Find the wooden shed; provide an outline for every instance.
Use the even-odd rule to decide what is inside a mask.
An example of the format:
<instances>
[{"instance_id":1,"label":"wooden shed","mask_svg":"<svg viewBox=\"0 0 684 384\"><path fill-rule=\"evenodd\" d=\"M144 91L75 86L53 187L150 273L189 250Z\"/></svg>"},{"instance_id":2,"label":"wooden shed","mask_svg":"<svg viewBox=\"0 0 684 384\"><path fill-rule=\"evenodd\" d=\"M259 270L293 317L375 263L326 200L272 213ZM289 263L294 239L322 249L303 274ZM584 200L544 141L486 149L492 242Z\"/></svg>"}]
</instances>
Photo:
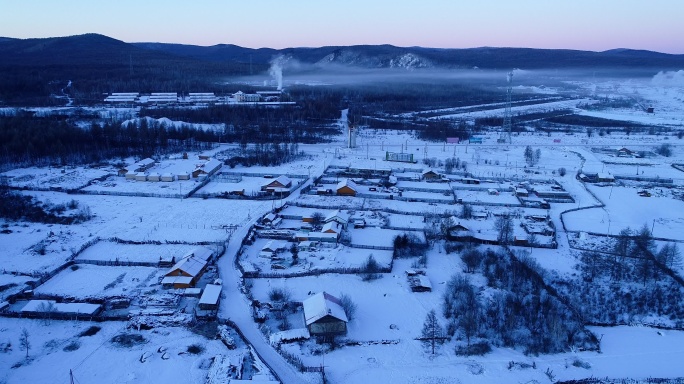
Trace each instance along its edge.
<instances>
[{"instance_id":1,"label":"wooden shed","mask_svg":"<svg viewBox=\"0 0 684 384\"><path fill-rule=\"evenodd\" d=\"M337 184L336 189L336 194L344 196L355 196L358 191L358 186L350 179L345 179Z\"/></svg>"},{"instance_id":2,"label":"wooden shed","mask_svg":"<svg viewBox=\"0 0 684 384\"><path fill-rule=\"evenodd\" d=\"M219 305L222 286L221 285L207 284L205 287L198 304L199 309L204 310L217 310Z\"/></svg>"}]
</instances>

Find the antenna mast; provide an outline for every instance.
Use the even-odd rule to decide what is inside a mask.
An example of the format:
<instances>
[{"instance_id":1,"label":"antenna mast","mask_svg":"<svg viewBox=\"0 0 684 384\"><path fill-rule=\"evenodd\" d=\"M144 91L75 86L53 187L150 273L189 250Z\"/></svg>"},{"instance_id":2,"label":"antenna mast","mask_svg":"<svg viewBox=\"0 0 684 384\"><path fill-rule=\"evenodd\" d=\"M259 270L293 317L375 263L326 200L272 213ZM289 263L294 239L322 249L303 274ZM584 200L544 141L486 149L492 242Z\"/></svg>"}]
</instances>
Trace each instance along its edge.
<instances>
[{"instance_id":1,"label":"antenna mast","mask_svg":"<svg viewBox=\"0 0 684 384\"><path fill-rule=\"evenodd\" d=\"M507 74L507 89L505 110L504 115L503 122L502 133L498 141L500 143L511 144L511 127L512 129L511 114L512 116L511 107L512 85L513 72L512 71Z\"/></svg>"}]
</instances>

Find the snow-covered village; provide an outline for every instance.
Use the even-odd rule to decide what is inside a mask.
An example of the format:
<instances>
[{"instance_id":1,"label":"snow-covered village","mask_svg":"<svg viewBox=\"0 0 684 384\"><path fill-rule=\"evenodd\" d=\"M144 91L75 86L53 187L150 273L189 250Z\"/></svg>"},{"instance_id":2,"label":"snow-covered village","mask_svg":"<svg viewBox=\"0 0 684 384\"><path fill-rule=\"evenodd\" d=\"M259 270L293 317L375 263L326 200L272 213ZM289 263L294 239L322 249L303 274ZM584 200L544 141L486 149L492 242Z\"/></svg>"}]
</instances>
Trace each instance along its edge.
<instances>
[{"instance_id":1,"label":"snow-covered village","mask_svg":"<svg viewBox=\"0 0 684 384\"><path fill-rule=\"evenodd\" d=\"M367 383L432 384L453 383L667 384L684 382L684 64L683 56L637 50L577 51L505 48L446 49L382 46L258 49L223 44L210 47L159 43L126 43L101 34L41 39L0 38L0 67L8 77L0 80L0 383L150 383L181 384L282 383L286 384Z\"/></svg>"}]
</instances>

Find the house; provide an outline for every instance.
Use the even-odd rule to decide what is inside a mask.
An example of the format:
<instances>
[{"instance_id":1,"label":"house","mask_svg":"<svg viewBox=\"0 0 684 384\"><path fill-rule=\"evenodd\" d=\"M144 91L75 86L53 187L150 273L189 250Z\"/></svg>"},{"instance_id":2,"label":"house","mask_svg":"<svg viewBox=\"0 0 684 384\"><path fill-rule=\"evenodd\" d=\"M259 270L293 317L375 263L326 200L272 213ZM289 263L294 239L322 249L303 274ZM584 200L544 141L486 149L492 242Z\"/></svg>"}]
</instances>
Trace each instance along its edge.
<instances>
[{"instance_id":1,"label":"house","mask_svg":"<svg viewBox=\"0 0 684 384\"><path fill-rule=\"evenodd\" d=\"M518 196L526 197L529 196L529 192L526 188L518 187L516 188L515 189L515 195Z\"/></svg>"},{"instance_id":2,"label":"house","mask_svg":"<svg viewBox=\"0 0 684 384\"><path fill-rule=\"evenodd\" d=\"M202 175L208 177L214 174L220 169L223 164L222 162L216 159L211 159L198 166L192 173L192 178L197 178Z\"/></svg>"},{"instance_id":3,"label":"house","mask_svg":"<svg viewBox=\"0 0 684 384\"><path fill-rule=\"evenodd\" d=\"M261 191L274 192L288 192L292 185L292 181L288 176L281 175L274 179L261 186Z\"/></svg>"},{"instance_id":4,"label":"house","mask_svg":"<svg viewBox=\"0 0 684 384\"><path fill-rule=\"evenodd\" d=\"M217 310L219 305L222 286L221 285L207 284L204 289L204 291L201 296L198 305L199 309L204 310Z\"/></svg>"},{"instance_id":5,"label":"house","mask_svg":"<svg viewBox=\"0 0 684 384\"><path fill-rule=\"evenodd\" d=\"M310 251L314 249L316 244L316 242L306 240L308 241L303 241L299 242L298 246L298 250L301 251Z\"/></svg>"},{"instance_id":6,"label":"house","mask_svg":"<svg viewBox=\"0 0 684 384\"><path fill-rule=\"evenodd\" d=\"M344 179L337 184L336 189L336 194L344 196L355 196L358 191L358 186L350 179Z\"/></svg>"},{"instance_id":7,"label":"house","mask_svg":"<svg viewBox=\"0 0 684 384\"><path fill-rule=\"evenodd\" d=\"M262 219L262 223L265 224L273 222L277 217L278 216L274 213L267 213Z\"/></svg>"},{"instance_id":8,"label":"house","mask_svg":"<svg viewBox=\"0 0 684 384\"><path fill-rule=\"evenodd\" d=\"M312 232L305 232L299 231L294 236L295 241L301 242L304 241L309 241L325 243L337 243L338 237L339 239L339 234L334 233Z\"/></svg>"},{"instance_id":9,"label":"house","mask_svg":"<svg viewBox=\"0 0 684 384\"><path fill-rule=\"evenodd\" d=\"M143 172L139 172L135 174L135 180L138 181L146 181L147 179L147 174Z\"/></svg>"},{"instance_id":10,"label":"house","mask_svg":"<svg viewBox=\"0 0 684 384\"><path fill-rule=\"evenodd\" d=\"M125 174L125 179L130 180L135 180L137 173L137 172L130 171Z\"/></svg>"},{"instance_id":11,"label":"house","mask_svg":"<svg viewBox=\"0 0 684 384\"><path fill-rule=\"evenodd\" d=\"M459 223L448 229L447 239L454 241L470 241L472 237L472 233L469 228Z\"/></svg>"},{"instance_id":12,"label":"house","mask_svg":"<svg viewBox=\"0 0 684 384\"><path fill-rule=\"evenodd\" d=\"M615 182L615 178L612 175L604 173L599 173L598 176L598 182Z\"/></svg>"},{"instance_id":13,"label":"house","mask_svg":"<svg viewBox=\"0 0 684 384\"><path fill-rule=\"evenodd\" d=\"M20 311L22 315L42 317L56 314L64 316L94 316L101 312L102 308L101 304L80 303L76 302L70 303L58 303L53 300L30 300Z\"/></svg>"},{"instance_id":14,"label":"house","mask_svg":"<svg viewBox=\"0 0 684 384\"><path fill-rule=\"evenodd\" d=\"M342 335L346 334L348 318L339 299L325 292L320 292L303 301L303 309L305 324L311 335L324 337L329 336Z\"/></svg>"},{"instance_id":15,"label":"house","mask_svg":"<svg viewBox=\"0 0 684 384\"><path fill-rule=\"evenodd\" d=\"M160 178L162 182L172 182L175 180L175 176L173 174L169 173L163 173Z\"/></svg>"},{"instance_id":16,"label":"house","mask_svg":"<svg viewBox=\"0 0 684 384\"><path fill-rule=\"evenodd\" d=\"M342 228L346 228L347 225L349 221L349 215L340 211L339 209L336 209L329 214L325 217L324 222L325 223L335 222L342 226Z\"/></svg>"},{"instance_id":17,"label":"house","mask_svg":"<svg viewBox=\"0 0 684 384\"><path fill-rule=\"evenodd\" d=\"M330 222L324 224L321 230L321 232L326 233L334 233L339 235L342 231L342 226L338 223L334 221L330 221Z\"/></svg>"},{"instance_id":18,"label":"house","mask_svg":"<svg viewBox=\"0 0 684 384\"><path fill-rule=\"evenodd\" d=\"M616 155L619 157L633 157L637 154L636 153L626 148L622 147L616 151Z\"/></svg>"},{"instance_id":19,"label":"house","mask_svg":"<svg viewBox=\"0 0 684 384\"><path fill-rule=\"evenodd\" d=\"M153 167L155 163L154 159L149 158L145 158L137 163L133 166L133 171L138 172L143 172Z\"/></svg>"},{"instance_id":20,"label":"house","mask_svg":"<svg viewBox=\"0 0 684 384\"><path fill-rule=\"evenodd\" d=\"M192 175L188 172L182 172L178 174L177 177L178 180L190 180L191 176Z\"/></svg>"},{"instance_id":21,"label":"house","mask_svg":"<svg viewBox=\"0 0 684 384\"><path fill-rule=\"evenodd\" d=\"M276 253L285 249L285 245L284 242L276 240L270 240L262 247L261 252L267 252L272 254Z\"/></svg>"},{"instance_id":22,"label":"house","mask_svg":"<svg viewBox=\"0 0 684 384\"><path fill-rule=\"evenodd\" d=\"M257 102L261 101L261 95L257 94L247 94L241 91L239 91L232 95L236 101L237 102Z\"/></svg>"},{"instance_id":23,"label":"house","mask_svg":"<svg viewBox=\"0 0 684 384\"><path fill-rule=\"evenodd\" d=\"M417 274L408 277L409 284L413 292L432 292L432 286L427 276L423 274Z\"/></svg>"},{"instance_id":24,"label":"house","mask_svg":"<svg viewBox=\"0 0 684 384\"><path fill-rule=\"evenodd\" d=\"M154 173L150 173L147 178L147 181L154 182L158 182L161 180L161 176L159 173L153 172Z\"/></svg>"},{"instance_id":25,"label":"house","mask_svg":"<svg viewBox=\"0 0 684 384\"><path fill-rule=\"evenodd\" d=\"M431 181L439 180L442 178L441 177L438 173L433 170L428 168L429 169L424 169L421 174L421 178L422 180Z\"/></svg>"},{"instance_id":26,"label":"house","mask_svg":"<svg viewBox=\"0 0 684 384\"><path fill-rule=\"evenodd\" d=\"M163 288L174 288L176 289L193 287L205 271L213 254L209 248L199 247L187 254L168 271L162 281Z\"/></svg>"},{"instance_id":27,"label":"house","mask_svg":"<svg viewBox=\"0 0 684 384\"><path fill-rule=\"evenodd\" d=\"M467 184L480 184L480 180L479 179L469 178L462 178L461 181L462 183Z\"/></svg>"}]
</instances>

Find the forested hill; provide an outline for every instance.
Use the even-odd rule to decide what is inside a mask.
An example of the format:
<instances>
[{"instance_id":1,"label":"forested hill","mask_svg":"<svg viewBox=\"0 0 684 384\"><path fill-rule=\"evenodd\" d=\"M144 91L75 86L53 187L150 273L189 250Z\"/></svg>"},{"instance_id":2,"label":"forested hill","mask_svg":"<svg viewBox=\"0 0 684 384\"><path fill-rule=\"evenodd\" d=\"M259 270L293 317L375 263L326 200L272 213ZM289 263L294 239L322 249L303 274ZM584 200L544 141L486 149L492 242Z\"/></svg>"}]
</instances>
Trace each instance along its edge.
<instances>
[{"instance_id":1,"label":"forested hill","mask_svg":"<svg viewBox=\"0 0 684 384\"><path fill-rule=\"evenodd\" d=\"M128 91L149 92L202 92L221 91L219 84L236 76L265 73L274 57L283 55L287 61L304 65L286 67L287 71L306 70L337 70L341 67L353 67L358 69L391 68L414 70L472 68L507 70L514 68L564 70L582 69L595 71L597 75L619 75L622 70L649 76L664 70L679 70L684 68L684 56L645 51L618 49L602 52L516 48L493 48L447 49L412 47L403 48L390 45L332 46L315 48L253 49L226 44L205 47L188 45L152 43L127 43L96 33L75 36L33 39L0 38L0 105L57 105L61 103L54 95L62 95L67 84L72 85L66 92L80 103L100 102L103 93Z\"/></svg>"},{"instance_id":2,"label":"forested hill","mask_svg":"<svg viewBox=\"0 0 684 384\"><path fill-rule=\"evenodd\" d=\"M684 55L676 55L640 50L617 49L601 52L555 49L510 48L493 48L489 47L462 49L447 49L416 47L400 47L385 45L330 46L315 48L289 48L278 50L266 48L252 49L223 44L206 47L176 44L150 43L132 43L138 47L203 60L219 62L237 62L259 64L266 64L276 56L281 55L298 60L299 62L323 66L327 64L336 64L370 68L461 68L504 69L518 68L525 69L575 69L604 68L673 70L684 68Z\"/></svg>"}]
</instances>

